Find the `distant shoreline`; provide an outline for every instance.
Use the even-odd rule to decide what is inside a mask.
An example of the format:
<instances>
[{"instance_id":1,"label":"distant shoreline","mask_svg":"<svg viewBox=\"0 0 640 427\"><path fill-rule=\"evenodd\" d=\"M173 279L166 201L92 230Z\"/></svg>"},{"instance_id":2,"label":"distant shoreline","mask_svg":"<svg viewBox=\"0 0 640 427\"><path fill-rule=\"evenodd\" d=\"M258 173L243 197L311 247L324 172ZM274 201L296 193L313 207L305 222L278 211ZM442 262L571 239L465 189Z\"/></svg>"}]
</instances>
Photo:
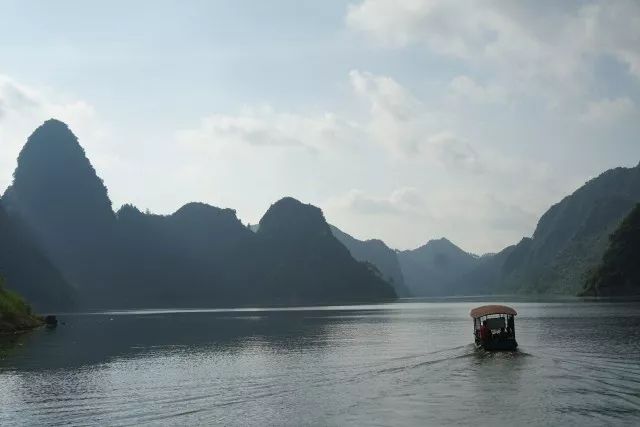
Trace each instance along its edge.
<instances>
[{"instance_id":1,"label":"distant shoreline","mask_svg":"<svg viewBox=\"0 0 640 427\"><path fill-rule=\"evenodd\" d=\"M29 316L21 317L14 320L0 319L0 336L7 335L13 335L25 333L29 332L38 328L45 325L45 323L42 317L30 315Z\"/></svg>"}]
</instances>

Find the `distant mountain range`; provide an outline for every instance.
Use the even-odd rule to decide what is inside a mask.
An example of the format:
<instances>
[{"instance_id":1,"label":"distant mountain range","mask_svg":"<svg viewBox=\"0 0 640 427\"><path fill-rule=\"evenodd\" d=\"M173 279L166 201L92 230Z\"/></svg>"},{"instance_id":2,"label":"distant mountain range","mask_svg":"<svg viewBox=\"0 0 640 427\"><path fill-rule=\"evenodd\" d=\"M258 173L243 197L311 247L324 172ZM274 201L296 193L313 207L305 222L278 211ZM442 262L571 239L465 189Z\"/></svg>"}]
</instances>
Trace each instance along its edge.
<instances>
[{"instance_id":1,"label":"distant mountain range","mask_svg":"<svg viewBox=\"0 0 640 427\"><path fill-rule=\"evenodd\" d=\"M640 200L640 165L633 168L618 168L610 170L591 180L548 210L540 219L532 237L522 239L517 245L509 247L480 265L458 284L468 287L473 280L479 291L502 293L550 293L575 295L581 291L590 271L598 265L607 246L609 236Z\"/></svg>"},{"instance_id":2,"label":"distant mountain range","mask_svg":"<svg viewBox=\"0 0 640 427\"><path fill-rule=\"evenodd\" d=\"M451 285L474 267L478 260L477 256L466 252L445 238L430 240L424 245L416 249L397 252L406 284L413 295L420 296L436 296L451 295Z\"/></svg>"},{"instance_id":3,"label":"distant mountain range","mask_svg":"<svg viewBox=\"0 0 640 427\"><path fill-rule=\"evenodd\" d=\"M274 203L261 220L256 234L242 224L232 209L220 209L200 203L189 203L167 217L143 212L128 204L114 213L105 187L73 134L63 122L49 119L31 135L19 156L13 182L1 199L7 214L0 217L0 223L23 224L23 229L10 224L4 228L17 244L25 241L23 254L18 254L2 240L0 270L5 270L9 286L23 295L38 309L55 308L59 300L74 301L78 307L100 308L131 307L190 307L259 304L311 304L387 300L397 297L394 289L373 266L355 260L348 251L333 235L320 209L289 198ZM27 265L38 257L38 270L30 271Z\"/></svg>"},{"instance_id":4,"label":"distant mountain range","mask_svg":"<svg viewBox=\"0 0 640 427\"><path fill-rule=\"evenodd\" d=\"M349 248L356 258L366 260L376 265L389 276L389 266L397 261L400 267L400 274L394 273L394 283L404 282L403 290L398 290L399 295L434 296L529 293L527 294L558 294L575 295L581 292L592 271L598 267L606 250L611 235L640 200L640 164L632 168L616 168L602 173L550 208L540 219L532 237L525 237L519 243L507 247L498 253L479 256L466 252L444 238L430 241L415 250L395 251L395 259L388 250L383 261L369 254L363 247L371 251L372 241L352 241L337 234L338 238ZM614 294L618 292L640 291L636 287L602 285L602 293ZM384 244L378 241L376 245Z\"/></svg>"},{"instance_id":5,"label":"distant mountain range","mask_svg":"<svg viewBox=\"0 0 640 427\"><path fill-rule=\"evenodd\" d=\"M417 249L396 251L379 240L359 240L328 224L320 209L288 197L274 203L255 227L243 226L233 209L221 209L201 203L189 203L170 215L153 215L126 204L114 213L106 188L71 131L63 122L48 120L30 136L19 156L13 182L0 201L0 275L38 309L59 309L71 306L87 308L186 307L262 304L313 304L389 300L399 296L434 296L509 293L539 293L578 294L588 279L590 294L625 292L638 288L611 284L618 276L609 274L613 253L620 254L620 232L606 254L610 236L640 200L640 166L608 170L550 208L540 219L533 236L494 254L479 256L464 251L446 239L431 240ZM594 271L601 271L598 281L593 280ZM629 271L617 266L614 271Z\"/></svg>"},{"instance_id":6,"label":"distant mountain range","mask_svg":"<svg viewBox=\"0 0 640 427\"><path fill-rule=\"evenodd\" d=\"M428 289L429 294L464 295L529 293L527 294L558 294L575 295L581 292L591 271L597 267L605 251L610 235L640 200L640 163L637 167L612 169L589 181L573 193L551 207L540 219L532 237L523 238L520 242L497 253L480 257L464 253L456 247L447 250L449 261L455 268L440 270L446 274L432 281L423 279L423 289ZM407 284L412 283L405 263L401 263ZM429 271L415 277L431 277ZM417 263L423 268L430 263Z\"/></svg>"},{"instance_id":7,"label":"distant mountain range","mask_svg":"<svg viewBox=\"0 0 640 427\"><path fill-rule=\"evenodd\" d=\"M355 238L334 226L331 226L332 233L349 251L354 258L360 261L369 263L377 269L382 277L393 285L399 297L405 297L414 295L407 287L405 283L404 277L396 251L388 247L383 241L376 239L372 239L364 241Z\"/></svg>"}]
</instances>

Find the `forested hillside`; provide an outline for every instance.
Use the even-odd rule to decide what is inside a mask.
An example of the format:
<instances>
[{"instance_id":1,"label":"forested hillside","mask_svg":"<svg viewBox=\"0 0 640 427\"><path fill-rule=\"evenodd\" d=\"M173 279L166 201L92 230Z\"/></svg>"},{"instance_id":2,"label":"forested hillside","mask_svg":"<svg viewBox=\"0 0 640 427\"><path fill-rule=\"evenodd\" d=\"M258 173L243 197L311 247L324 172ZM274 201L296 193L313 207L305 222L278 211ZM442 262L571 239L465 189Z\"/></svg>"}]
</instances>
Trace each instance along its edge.
<instances>
[{"instance_id":1,"label":"forested hillside","mask_svg":"<svg viewBox=\"0 0 640 427\"><path fill-rule=\"evenodd\" d=\"M394 289L372 266L356 261L349 252L332 234L320 209L287 197L273 204L261 220L258 232L254 233L239 221L234 210L218 208L201 203L189 203L170 215L157 215L142 212L132 205L125 205L117 213L113 213L107 189L97 174L75 136L65 124L56 120L48 120L31 135L19 156L13 182L1 199L13 217L25 224L24 231L33 235L44 253L76 289L79 306L92 308L185 306L192 307L258 304L304 304L392 299L396 296ZM44 277L22 286L32 301L47 301L53 298Z\"/></svg>"},{"instance_id":2,"label":"forested hillside","mask_svg":"<svg viewBox=\"0 0 640 427\"><path fill-rule=\"evenodd\" d=\"M610 237L608 246L601 263L591 274L586 282L584 295L609 296L640 295L640 204L637 204L614 233Z\"/></svg>"}]
</instances>

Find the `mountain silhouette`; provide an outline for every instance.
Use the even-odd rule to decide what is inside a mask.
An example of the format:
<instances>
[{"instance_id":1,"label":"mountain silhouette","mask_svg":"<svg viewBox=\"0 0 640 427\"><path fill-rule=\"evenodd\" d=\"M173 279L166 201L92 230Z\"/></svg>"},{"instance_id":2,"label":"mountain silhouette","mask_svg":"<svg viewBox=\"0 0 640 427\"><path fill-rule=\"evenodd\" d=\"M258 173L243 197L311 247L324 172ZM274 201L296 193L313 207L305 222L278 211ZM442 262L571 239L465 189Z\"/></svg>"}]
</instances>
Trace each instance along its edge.
<instances>
[{"instance_id":1,"label":"mountain silhouette","mask_svg":"<svg viewBox=\"0 0 640 427\"><path fill-rule=\"evenodd\" d=\"M131 291L122 291L129 296L126 306L143 306L151 304L155 306L199 306L205 302L210 305L295 304L363 300L395 297L391 287L366 266L355 261L341 244L333 238L319 208L285 197L271 206L260 222L259 231L255 233L241 223L232 209L221 209L200 203L187 204L171 215L165 216L143 213L128 204L117 213L120 252L115 258L121 269L113 280ZM109 305L119 305L122 301L114 300Z\"/></svg>"},{"instance_id":2,"label":"mountain silhouette","mask_svg":"<svg viewBox=\"0 0 640 427\"><path fill-rule=\"evenodd\" d=\"M202 203L188 203L170 215L155 215L125 204L114 214L108 193L75 136L64 123L50 119L34 131L20 153L13 182L0 201L0 273L37 308L64 306L75 302L80 307L97 308L182 306L187 307L262 304L305 304L381 300L407 295L426 296L496 293L553 293L574 294L580 291L587 277L601 262L611 235L640 200L640 166L607 170L550 208L540 219L533 235L495 254L480 257L466 252L446 239L432 240L414 250L394 251L379 240L360 241L328 224L319 208L286 196L272 205L253 228L243 225L233 209L222 209ZM609 284L591 288L609 289Z\"/></svg>"},{"instance_id":3,"label":"mountain silhouette","mask_svg":"<svg viewBox=\"0 0 640 427\"><path fill-rule=\"evenodd\" d=\"M26 226L16 219L9 216L0 203L0 277L5 278L7 288L16 292L27 299L35 310L48 311L72 308L76 292L64 279L62 275L42 252L34 241Z\"/></svg>"},{"instance_id":4,"label":"mountain silhouette","mask_svg":"<svg viewBox=\"0 0 640 427\"><path fill-rule=\"evenodd\" d=\"M106 272L108 268L107 259L111 249L115 220L106 188L96 173L75 136L64 123L52 119L39 126L28 139L19 155L12 185L6 191L2 200L8 212L13 216L20 218L29 229L47 257L62 271L66 279L76 287Z\"/></svg>"},{"instance_id":5,"label":"mountain silhouette","mask_svg":"<svg viewBox=\"0 0 640 427\"><path fill-rule=\"evenodd\" d=\"M376 267L384 278L392 284L398 296L406 297L412 296L405 284L404 277L402 273L396 252L385 244L382 240L376 239L372 239L364 241L357 239L334 226L330 226L332 233L349 251L354 258L360 261L369 263Z\"/></svg>"},{"instance_id":6,"label":"mountain silhouette","mask_svg":"<svg viewBox=\"0 0 640 427\"><path fill-rule=\"evenodd\" d=\"M602 262L587 279L584 294L599 296L611 296L640 295L640 265L637 260L640 252L640 204L637 204L616 230L610 237L608 246L604 254Z\"/></svg>"},{"instance_id":7,"label":"mountain silhouette","mask_svg":"<svg viewBox=\"0 0 640 427\"><path fill-rule=\"evenodd\" d=\"M445 238L431 240L421 247L412 250L398 251L398 256L407 287L413 296L438 296L451 294L451 283L460 278L477 263L478 257L463 250Z\"/></svg>"},{"instance_id":8,"label":"mountain silhouette","mask_svg":"<svg viewBox=\"0 0 640 427\"><path fill-rule=\"evenodd\" d=\"M396 295L392 286L381 277L376 269L365 263L357 262L348 251L333 235L320 209L308 204L304 204L293 198L285 197L272 205L261 219L256 235L259 249L256 258L262 263L259 267L260 275L266 286L270 287L268 294L275 295L290 302L309 301L329 301L334 298L343 301L351 301L364 300L363 295L368 295L377 299L393 299Z\"/></svg>"},{"instance_id":9,"label":"mountain silhouette","mask_svg":"<svg viewBox=\"0 0 640 427\"><path fill-rule=\"evenodd\" d=\"M261 220L259 230L255 233L241 223L233 210L219 208L200 203L189 203L170 215L143 213L133 205L124 205L117 213L113 212L106 188L87 158L77 139L65 124L56 120L48 120L31 135L20 154L12 185L7 189L2 199L11 215L23 222L48 259L76 289L76 297L82 307L94 308L139 307L191 307L277 303L302 304L395 298L394 289L369 265L356 261L342 244L333 237L320 209L287 197L273 204ZM34 300L47 299L44 294L35 296Z\"/></svg>"},{"instance_id":10,"label":"mountain silhouette","mask_svg":"<svg viewBox=\"0 0 640 427\"><path fill-rule=\"evenodd\" d=\"M632 168L617 168L606 171L588 182L553 206L541 217L531 238L523 238L518 244L511 246L479 263L453 285L452 289L474 290L474 293L539 293L576 294L581 291L590 271L600 263L609 241L609 236L640 200L640 164Z\"/></svg>"},{"instance_id":11,"label":"mountain silhouette","mask_svg":"<svg viewBox=\"0 0 640 427\"><path fill-rule=\"evenodd\" d=\"M242 266L243 254L250 246L249 239L254 238L253 233L244 227L231 209L221 209L201 203L190 203L168 216L144 213L131 205L125 205L117 212L117 243L118 249L114 255L113 281L123 288L122 294L127 296L126 301L119 297L111 298L109 306L182 306L221 305L237 303L242 296L237 279ZM244 293L244 297L248 299L253 295Z\"/></svg>"}]
</instances>

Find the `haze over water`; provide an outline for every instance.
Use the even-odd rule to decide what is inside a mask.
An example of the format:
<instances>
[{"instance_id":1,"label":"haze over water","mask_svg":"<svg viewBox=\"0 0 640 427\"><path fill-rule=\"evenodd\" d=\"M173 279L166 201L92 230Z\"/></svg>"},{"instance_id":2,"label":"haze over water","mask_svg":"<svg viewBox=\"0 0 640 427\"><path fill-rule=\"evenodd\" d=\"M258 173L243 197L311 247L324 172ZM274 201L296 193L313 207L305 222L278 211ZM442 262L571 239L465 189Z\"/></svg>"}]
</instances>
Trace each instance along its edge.
<instances>
[{"instance_id":1,"label":"haze over water","mask_svg":"<svg viewBox=\"0 0 640 427\"><path fill-rule=\"evenodd\" d=\"M414 302L361 306L288 309L116 312L60 316L64 324L53 330L42 329L0 344L0 425L86 424L133 425L161 424L290 425L422 425L462 424L563 425L635 424L640 418L640 305L636 303L562 302L512 302L519 312L516 323L520 352L488 354L473 349L469 309L482 302L451 302Z\"/></svg>"}]
</instances>

